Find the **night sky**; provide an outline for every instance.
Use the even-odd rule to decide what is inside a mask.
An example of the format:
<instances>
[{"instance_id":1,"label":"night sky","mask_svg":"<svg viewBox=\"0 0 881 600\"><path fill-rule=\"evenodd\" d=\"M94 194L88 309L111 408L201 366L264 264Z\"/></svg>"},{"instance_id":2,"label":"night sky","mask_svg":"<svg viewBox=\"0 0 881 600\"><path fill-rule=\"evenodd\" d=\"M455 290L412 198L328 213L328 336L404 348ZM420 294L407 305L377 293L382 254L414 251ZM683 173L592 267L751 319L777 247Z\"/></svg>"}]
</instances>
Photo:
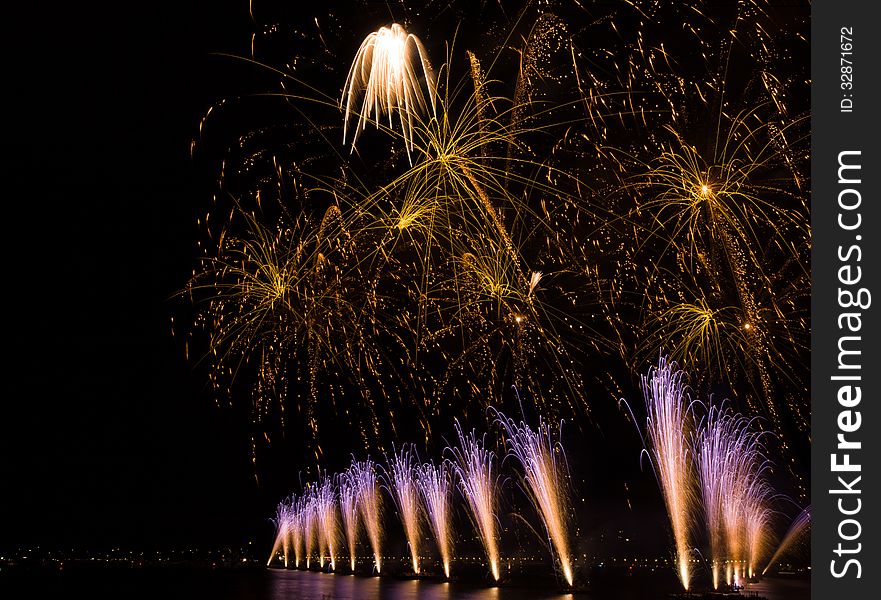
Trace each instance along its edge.
<instances>
[{"instance_id":1,"label":"night sky","mask_svg":"<svg viewBox=\"0 0 881 600\"><path fill-rule=\"evenodd\" d=\"M187 305L174 295L185 286L195 264L196 223L214 189L216 164L190 159L190 146L205 110L219 99L251 86L253 73L221 53L248 56L252 28L247 2L197 2L177 3L76 3L48 9L18 3L3 17L5 124L0 142L4 215L5 358L0 426L0 548L39 544L52 547L154 549L267 543L272 506L297 482L297 467L280 462L261 465L274 474L258 483L251 461L250 425L239 411L217 409L200 366L184 359L183 339L171 335L171 317L187 318ZM622 521L636 531L664 519L659 494L650 473L640 471L638 436L614 403L597 406L585 440L575 426L564 429L581 455L571 459L580 476L592 482L582 527L599 528L607 515L621 512L626 498L635 504ZM615 424L597 427L606 418Z\"/></svg>"},{"instance_id":2,"label":"night sky","mask_svg":"<svg viewBox=\"0 0 881 600\"><path fill-rule=\"evenodd\" d=\"M248 41L247 3L187 2L183 3L18 5L3 20L6 121L2 143L7 319L0 444L2 489L2 543L92 547L241 543L254 509L255 490L245 442L235 421L217 412L183 355L182 343L169 334L175 307L172 295L184 286L191 269L195 235L193 198L204 192L204 181L189 157L189 144L208 105L224 90L222 61L209 54L214 51L245 53Z\"/></svg>"}]
</instances>

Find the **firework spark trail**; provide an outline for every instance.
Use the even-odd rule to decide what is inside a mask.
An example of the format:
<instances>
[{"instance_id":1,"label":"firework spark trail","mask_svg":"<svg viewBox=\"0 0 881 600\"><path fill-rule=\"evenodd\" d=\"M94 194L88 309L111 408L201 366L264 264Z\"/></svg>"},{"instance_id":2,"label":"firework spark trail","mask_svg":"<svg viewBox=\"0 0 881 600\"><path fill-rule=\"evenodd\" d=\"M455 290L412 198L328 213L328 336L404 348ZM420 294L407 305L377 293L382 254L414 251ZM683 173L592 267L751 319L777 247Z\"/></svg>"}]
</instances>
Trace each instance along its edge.
<instances>
[{"instance_id":1,"label":"firework spark trail","mask_svg":"<svg viewBox=\"0 0 881 600\"><path fill-rule=\"evenodd\" d=\"M435 465L429 462L416 466L416 478L430 528L434 537L443 566L445 576L449 578L453 548L451 492L452 488L452 480L450 470L446 461Z\"/></svg>"},{"instance_id":2,"label":"firework spark trail","mask_svg":"<svg viewBox=\"0 0 881 600\"><path fill-rule=\"evenodd\" d=\"M321 551L320 563L323 569L326 550L326 557L329 561L331 571L336 569L337 546L339 537L338 521L336 515L336 510L335 492L332 479L326 478L318 484L315 497L316 501L316 511L321 543L320 553Z\"/></svg>"},{"instance_id":3,"label":"firework spark trail","mask_svg":"<svg viewBox=\"0 0 881 600\"><path fill-rule=\"evenodd\" d=\"M726 491L728 474L727 465L729 448L726 447L727 437L720 434L722 430L717 421L721 416L715 407L711 407L706 426L701 432L695 445L697 454L705 521L710 543L710 553L713 587L718 590L720 582L720 571L725 551L723 521L723 495Z\"/></svg>"},{"instance_id":4,"label":"firework spark trail","mask_svg":"<svg viewBox=\"0 0 881 600\"><path fill-rule=\"evenodd\" d=\"M365 38L356 54L344 85L340 105L344 112L343 143L347 134L349 117L354 113L359 115L351 143L353 151L359 135L366 127L368 120L372 114L377 126L382 113L387 113L389 118L389 129L393 128L393 113L397 111L408 154L414 147L413 137L414 119L418 112L426 110L427 106L420 81L420 75L416 67L416 60L420 63L433 113L435 109L435 85L434 76L426 50L417 36L410 34L399 24L394 23L389 27L382 27ZM353 106L359 94L364 94L360 113Z\"/></svg>"},{"instance_id":5,"label":"firework spark trail","mask_svg":"<svg viewBox=\"0 0 881 600\"><path fill-rule=\"evenodd\" d=\"M809 505L800 512L789 527L783 539L763 570L762 572L763 576L777 561L810 526L811 522L811 506Z\"/></svg>"},{"instance_id":6,"label":"firework spark trail","mask_svg":"<svg viewBox=\"0 0 881 600\"><path fill-rule=\"evenodd\" d=\"M276 525L276 536L267 562L267 566L271 565L272 560L277 556L279 549L282 549L285 568L288 568L290 531L292 516L292 508L293 498L283 500L277 505L276 514L274 521Z\"/></svg>"},{"instance_id":7,"label":"firework spark trail","mask_svg":"<svg viewBox=\"0 0 881 600\"><path fill-rule=\"evenodd\" d=\"M359 523L358 504L358 483L351 470L339 474L339 491L340 507L343 529L349 553L351 571L355 572L356 558L356 549Z\"/></svg>"},{"instance_id":8,"label":"firework spark trail","mask_svg":"<svg viewBox=\"0 0 881 600\"><path fill-rule=\"evenodd\" d=\"M494 452L486 448L483 439L478 440L475 430L469 436L465 436L457 420L455 426L460 445L451 449L455 459L453 464L457 477L460 491L466 502L470 516L486 553L493 578L498 581L500 577L500 557L498 548L496 508L499 482L496 470L496 456Z\"/></svg>"},{"instance_id":9,"label":"firework spark trail","mask_svg":"<svg viewBox=\"0 0 881 600\"><path fill-rule=\"evenodd\" d=\"M768 504L772 494L769 486L764 480L754 479L747 494L747 502L745 508L745 533L747 553L747 574L750 579L755 577L761 560L767 551L769 540L769 528L772 512Z\"/></svg>"},{"instance_id":10,"label":"firework spark trail","mask_svg":"<svg viewBox=\"0 0 881 600\"><path fill-rule=\"evenodd\" d=\"M734 373L747 378L773 423L779 424L779 413L772 387L772 372L791 379L781 342L789 343L789 311L780 309L785 297L764 293L771 284L772 273L768 266L769 244L776 246L778 259L798 263L798 249L786 241L787 236L807 236L804 213L788 204L797 204L797 195L787 188L786 182L762 180L762 175L779 159L773 140L780 138L791 125L781 129L767 124L751 125L758 115L755 109L729 117L730 126L709 150L700 151L675 128L667 126L674 139L650 160L647 172L638 177L636 187L648 188L650 197L638 205L637 212L647 211L652 217L648 237L663 237L662 247L652 246L659 254L652 262L663 266L665 254L693 279L698 272L709 277L705 284L686 284L691 297L707 283L711 309L703 298L655 311L657 323L666 323L668 331L656 332L651 338L664 340L677 360L699 359L706 372L731 382ZM746 397L752 408L759 408L753 395Z\"/></svg>"},{"instance_id":11,"label":"firework spark trail","mask_svg":"<svg viewBox=\"0 0 881 600\"><path fill-rule=\"evenodd\" d=\"M714 589L718 589L720 582L720 566L726 563L726 584L741 584L744 574L752 573L765 542L771 492L763 474L770 465L764 457L760 433L751 429L752 421L722 406L711 406L694 442L698 461L705 518L710 537L710 549Z\"/></svg>"},{"instance_id":12,"label":"firework spark trail","mask_svg":"<svg viewBox=\"0 0 881 600\"><path fill-rule=\"evenodd\" d=\"M303 522L305 561L306 569L309 570L313 553L314 546L318 532L318 528L316 508L314 494L314 488L306 491L306 495L303 500L302 513Z\"/></svg>"},{"instance_id":13,"label":"firework spark trail","mask_svg":"<svg viewBox=\"0 0 881 600\"><path fill-rule=\"evenodd\" d=\"M565 456L559 441L555 441L551 429L541 420L535 432L524 421L519 424L501 413L497 413L497 422L501 424L506 434L509 456L514 456L522 466L526 493L543 522L552 552L560 562L563 575L569 587L573 584L572 558L570 547L570 520L571 502L566 481L568 473L564 464Z\"/></svg>"},{"instance_id":14,"label":"firework spark trail","mask_svg":"<svg viewBox=\"0 0 881 600\"><path fill-rule=\"evenodd\" d=\"M381 496L377 480L375 465L371 459L359 462L353 462L349 472L356 487L358 509L373 553L376 572L381 574L382 560L381 548L383 535L382 522L382 515L383 509Z\"/></svg>"},{"instance_id":15,"label":"firework spark trail","mask_svg":"<svg viewBox=\"0 0 881 600\"><path fill-rule=\"evenodd\" d=\"M679 581L687 591L691 577L690 564L691 560L690 529L697 501L688 441L693 425L686 388L683 381L684 373L662 356L657 368L651 368L647 376L641 377L647 415L646 426L647 445L646 450L649 455L663 495L674 538Z\"/></svg>"},{"instance_id":16,"label":"firework spark trail","mask_svg":"<svg viewBox=\"0 0 881 600\"><path fill-rule=\"evenodd\" d=\"M303 559L304 545L304 509L305 503L303 498L297 498L291 507L290 519L290 527L291 545L294 551L295 563L295 568L299 568Z\"/></svg>"},{"instance_id":17,"label":"firework spark trail","mask_svg":"<svg viewBox=\"0 0 881 600\"><path fill-rule=\"evenodd\" d=\"M388 490L396 505L401 519L406 539L410 549L411 561L413 572L418 575L420 571L419 559L420 555L419 548L422 535L421 528L421 508L420 496L416 474L416 469L418 465L418 458L415 451L404 446L399 452L387 457L388 467L386 474L386 482Z\"/></svg>"},{"instance_id":18,"label":"firework spark trail","mask_svg":"<svg viewBox=\"0 0 881 600\"><path fill-rule=\"evenodd\" d=\"M748 551L746 510L756 508L751 505L750 491L760 490L752 483L761 476L762 466L761 451L757 434L749 429L750 421L739 415L732 415L733 423L729 432L733 437L729 446L730 452L729 456L727 480L722 500L723 520L728 556L726 582L730 585L741 585Z\"/></svg>"}]
</instances>

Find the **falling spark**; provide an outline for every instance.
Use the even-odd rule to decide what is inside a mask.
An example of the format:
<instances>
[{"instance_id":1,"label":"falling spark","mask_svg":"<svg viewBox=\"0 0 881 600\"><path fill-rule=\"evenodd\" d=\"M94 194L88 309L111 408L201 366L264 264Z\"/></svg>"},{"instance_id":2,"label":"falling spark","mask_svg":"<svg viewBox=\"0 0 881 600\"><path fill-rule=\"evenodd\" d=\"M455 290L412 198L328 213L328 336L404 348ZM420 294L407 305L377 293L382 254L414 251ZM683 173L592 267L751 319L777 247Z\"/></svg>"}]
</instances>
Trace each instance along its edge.
<instances>
[{"instance_id":1,"label":"falling spark","mask_svg":"<svg viewBox=\"0 0 881 600\"><path fill-rule=\"evenodd\" d=\"M371 113L377 125L383 112L389 115L389 129L393 128L393 113L397 112L408 153L414 146L413 137L414 121L418 112L428 109L420 80L420 75L416 62L421 66L421 74L424 78L432 111L435 110L435 87L434 76L426 50L417 36L410 34L399 24L394 23L389 27L382 27L365 38L355 56L344 86L340 106L345 111L343 134L343 142L345 143L350 115L358 114L358 121L353 134L352 143L353 150L360 133L366 126ZM363 95L360 113L353 107L359 95Z\"/></svg>"}]
</instances>

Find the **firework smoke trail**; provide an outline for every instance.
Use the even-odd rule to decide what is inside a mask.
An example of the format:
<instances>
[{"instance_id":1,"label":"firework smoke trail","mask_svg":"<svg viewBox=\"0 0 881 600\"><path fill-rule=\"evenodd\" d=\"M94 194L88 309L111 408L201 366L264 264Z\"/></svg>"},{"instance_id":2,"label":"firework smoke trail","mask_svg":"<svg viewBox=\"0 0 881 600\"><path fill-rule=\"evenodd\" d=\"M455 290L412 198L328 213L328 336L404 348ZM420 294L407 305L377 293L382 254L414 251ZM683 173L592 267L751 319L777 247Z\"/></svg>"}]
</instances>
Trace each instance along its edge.
<instances>
[{"instance_id":1,"label":"firework smoke trail","mask_svg":"<svg viewBox=\"0 0 881 600\"><path fill-rule=\"evenodd\" d=\"M573 584L572 558L570 548L570 512L571 506L566 479L568 475L564 464L565 458L562 447L558 441L554 441L551 430L544 422L540 421L537 431L533 431L524 421L518 424L501 413L497 413L497 420L505 430L509 456L514 456L520 463L524 473L525 490L545 526L550 546L560 563L563 575L569 587Z\"/></svg>"},{"instance_id":2,"label":"firework smoke trail","mask_svg":"<svg viewBox=\"0 0 881 600\"><path fill-rule=\"evenodd\" d=\"M347 135L349 118L353 113L359 115L352 139L352 151L361 131L365 129L371 113L377 125L383 112L389 116L389 129L393 128L393 113L397 111L408 154L414 147L413 137L414 115L428 109L419 79L420 75L416 67L416 59L420 63L422 74L425 78L432 110L435 111L435 87L434 76L426 50L417 36L410 34L399 24L394 23L389 27L382 27L365 38L356 54L344 85L340 105L344 112L343 143ZM352 106L357 97L364 94L360 113Z\"/></svg>"},{"instance_id":3,"label":"firework smoke trail","mask_svg":"<svg viewBox=\"0 0 881 600\"><path fill-rule=\"evenodd\" d=\"M323 569L325 556L328 558L331 570L335 570L339 529L336 514L335 492L332 480L326 477L317 487L316 496L316 512L319 530L320 548L320 563Z\"/></svg>"},{"instance_id":4,"label":"firework smoke trail","mask_svg":"<svg viewBox=\"0 0 881 600\"><path fill-rule=\"evenodd\" d=\"M500 562L497 537L497 521L496 512L498 485L498 476L496 472L496 454L486 448L482 439L478 440L475 430L467 437L463 434L460 423L456 421L455 426L460 446L450 449L455 458L454 467L458 480L460 491L466 502L471 517L487 556L493 578L498 581L500 577Z\"/></svg>"},{"instance_id":5,"label":"firework smoke trail","mask_svg":"<svg viewBox=\"0 0 881 600\"><path fill-rule=\"evenodd\" d=\"M285 567L288 568L289 556L290 528L293 514L292 510L293 498L283 500L277 505L276 514L274 521L276 525L276 534L272 549L267 562L267 566L269 566L281 547L283 554Z\"/></svg>"},{"instance_id":6,"label":"firework smoke trail","mask_svg":"<svg viewBox=\"0 0 881 600\"><path fill-rule=\"evenodd\" d=\"M377 482L375 466L371 459L360 462L353 462L349 471L356 489L358 508L374 557L376 573L381 573L381 546L383 533L382 528L382 500Z\"/></svg>"},{"instance_id":7,"label":"firework smoke trail","mask_svg":"<svg viewBox=\"0 0 881 600\"><path fill-rule=\"evenodd\" d=\"M686 389L683 379L684 373L662 355L657 368L652 367L647 376L641 377L647 415L646 428L647 445L645 450L649 455L662 492L674 536L678 576L684 589L688 590L691 576L690 567L691 556L689 531L697 501L693 480L688 439L693 426Z\"/></svg>"},{"instance_id":8,"label":"firework smoke trail","mask_svg":"<svg viewBox=\"0 0 881 600\"><path fill-rule=\"evenodd\" d=\"M410 548L411 562L414 573L418 575L420 571L419 560L419 546L421 538L421 505L418 485L416 478L416 468L418 464L418 458L415 451L404 446L400 452L392 454L388 461L388 469L386 473L387 487L398 509L407 542Z\"/></svg>"},{"instance_id":9,"label":"firework smoke trail","mask_svg":"<svg viewBox=\"0 0 881 600\"><path fill-rule=\"evenodd\" d=\"M442 462L437 465L429 462L416 467L416 477L429 525L434 537L442 562L445 576L449 579L453 540L451 517L451 500L452 480L450 470L446 462Z\"/></svg>"},{"instance_id":10,"label":"firework smoke trail","mask_svg":"<svg viewBox=\"0 0 881 600\"><path fill-rule=\"evenodd\" d=\"M351 572L354 572L356 561L356 548L359 522L358 505L358 483L350 470L339 475L339 489L340 509L344 534L349 552Z\"/></svg>"},{"instance_id":11,"label":"firework smoke trail","mask_svg":"<svg viewBox=\"0 0 881 600\"><path fill-rule=\"evenodd\" d=\"M792 545L810 526L811 520L811 506L809 505L801 511L793 521L780 544L761 573L764 575L776 562Z\"/></svg>"}]
</instances>

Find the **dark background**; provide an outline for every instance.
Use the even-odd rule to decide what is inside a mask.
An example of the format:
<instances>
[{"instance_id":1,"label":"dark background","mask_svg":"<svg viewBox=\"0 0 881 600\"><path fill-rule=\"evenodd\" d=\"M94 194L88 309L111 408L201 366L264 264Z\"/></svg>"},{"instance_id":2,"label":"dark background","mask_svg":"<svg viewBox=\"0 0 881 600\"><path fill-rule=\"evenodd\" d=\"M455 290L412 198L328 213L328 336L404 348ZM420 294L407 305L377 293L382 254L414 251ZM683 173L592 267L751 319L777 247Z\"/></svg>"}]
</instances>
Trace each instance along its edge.
<instances>
[{"instance_id":1,"label":"dark background","mask_svg":"<svg viewBox=\"0 0 881 600\"><path fill-rule=\"evenodd\" d=\"M224 62L211 52L246 53L249 39L248 2L194 2L154 3L56 3L52 6L24 3L3 10L4 116L2 139L4 351L0 435L0 539L1 545L40 544L64 548L239 543L254 533L249 518L262 522L253 504L257 495L245 439L232 416L217 410L184 355L181 339L172 337L170 320L176 308L173 294L184 286L194 262L197 204L207 191L206 176L189 158L189 147L205 109L224 92Z\"/></svg>"}]
</instances>

